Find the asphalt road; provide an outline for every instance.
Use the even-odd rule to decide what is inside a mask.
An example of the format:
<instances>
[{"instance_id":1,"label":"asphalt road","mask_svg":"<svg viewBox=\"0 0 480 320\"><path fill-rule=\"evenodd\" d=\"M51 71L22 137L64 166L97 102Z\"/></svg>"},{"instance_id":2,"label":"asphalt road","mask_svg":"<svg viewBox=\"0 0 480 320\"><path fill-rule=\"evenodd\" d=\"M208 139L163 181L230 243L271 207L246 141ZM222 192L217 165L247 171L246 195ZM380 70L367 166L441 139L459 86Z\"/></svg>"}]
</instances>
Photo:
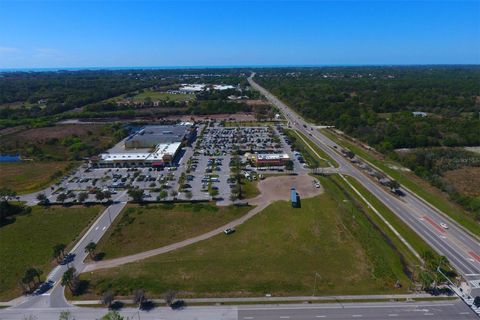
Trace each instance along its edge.
<instances>
[{"instance_id":1,"label":"asphalt road","mask_svg":"<svg viewBox=\"0 0 480 320\"><path fill-rule=\"evenodd\" d=\"M480 245L479 241L444 215L407 190L403 190L406 196L399 198L394 196L372 180L348 161L332 147L336 146L340 149L338 145L315 129L315 126L305 121L290 108L265 89L253 81L253 73L249 80L251 86L260 92L273 104L278 107L293 127L306 135L320 148L339 164L339 171L355 178L393 212L405 222L439 253L446 256L457 271L461 273L473 288L475 295L478 290L475 285L480 278ZM444 221L450 228L446 230L439 225Z\"/></svg>"},{"instance_id":2,"label":"asphalt road","mask_svg":"<svg viewBox=\"0 0 480 320\"><path fill-rule=\"evenodd\" d=\"M133 308L124 308L119 312L129 319L152 319L213 320L279 320L283 319L298 320L339 319L406 319L410 320L425 319L449 319L473 319L477 317L460 300L454 301L424 302L351 303L306 304L273 305L218 306L188 307L175 311L165 307L156 308L150 311L139 311ZM88 319L99 319L108 311L104 308L70 307L71 308L47 309L8 309L0 310L0 320L28 319L45 320L58 319L59 313L63 310L68 310L75 319L79 320Z\"/></svg>"},{"instance_id":3,"label":"asphalt road","mask_svg":"<svg viewBox=\"0 0 480 320\"><path fill-rule=\"evenodd\" d=\"M84 269L85 265L84 261L88 254L85 250L86 245L90 242L98 242L108 229L111 224L127 203L125 197L127 191L123 191L114 198L114 203L108 207L97 219L91 226L80 240L70 252L76 255L74 260L67 265L59 265L51 271L47 278L55 282L53 289L41 295L35 296L27 296L24 301L15 307L20 309L31 308L53 308L68 307L69 305L65 299L63 292L63 288L60 283L64 272L70 267L74 267L79 274Z\"/></svg>"}]
</instances>

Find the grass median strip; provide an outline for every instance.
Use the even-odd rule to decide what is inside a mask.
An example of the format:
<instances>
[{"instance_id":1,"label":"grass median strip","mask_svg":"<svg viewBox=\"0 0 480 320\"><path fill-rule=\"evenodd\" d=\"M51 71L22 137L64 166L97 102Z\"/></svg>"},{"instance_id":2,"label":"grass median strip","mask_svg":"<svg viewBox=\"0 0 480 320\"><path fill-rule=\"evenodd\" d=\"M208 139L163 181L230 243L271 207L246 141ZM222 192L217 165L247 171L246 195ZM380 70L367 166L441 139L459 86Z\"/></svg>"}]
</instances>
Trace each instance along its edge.
<instances>
[{"instance_id":1,"label":"grass median strip","mask_svg":"<svg viewBox=\"0 0 480 320\"><path fill-rule=\"evenodd\" d=\"M284 131L291 141L293 146L301 152L306 162L310 168L323 167L329 167L331 162L332 165L338 165L331 159L320 149L315 145L309 143L307 138L302 134L295 130L291 129L285 129Z\"/></svg>"},{"instance_id":2,"label":"grass median strip","mask_svg":"<svg viewBox=\"0 0 480 320\"><path fill-rule=\"evenodd\" d=\"M343 147L350 150L360 157L374 165L400 183L400 184L409 189L430 204L447 215L475 235L480 236L480 224L475 221L473 217L459 206L452 203L438 190L433 187L427 182L416 176L412 173L404 172L391 168L388 163L394 166L402 167L390 161L384 161L378 159L362 148L347 140L338 136L330 131L325 129L319 130L328 137Z\"/></svg>"}]
</instances>

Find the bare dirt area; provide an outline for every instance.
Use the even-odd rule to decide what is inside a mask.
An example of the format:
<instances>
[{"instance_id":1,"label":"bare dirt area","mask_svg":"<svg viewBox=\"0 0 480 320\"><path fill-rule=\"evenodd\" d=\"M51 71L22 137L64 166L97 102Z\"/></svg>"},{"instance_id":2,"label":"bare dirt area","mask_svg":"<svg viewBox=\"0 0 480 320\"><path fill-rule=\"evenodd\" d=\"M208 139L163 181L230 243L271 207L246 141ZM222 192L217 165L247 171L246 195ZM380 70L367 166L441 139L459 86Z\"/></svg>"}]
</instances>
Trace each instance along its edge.
<instances>
[{"instance_id":1,"label":"bare dirt area","mask_svg":"<svg viewBox=\"0 0 480 320\"><path fill-rule=\"evenodd\" d=\"M444 178L450 183L451 183L458 192L463 195L471 196L475 197L480 195L480 167L467 167L459 169L448 171L443 174Z\"/></svg>"},{"instance_id":2,"label":"bare dirt area","mask_svg":"<svg viewBox=\"0 0 480 320\"><path fill-rule=\"evenodd\" d=\"M270 177L259 182L257 186L260 192L260 195L248 201L251 205L262 205L280 200L284 200L288 201L290 198L290 190L293 186L301 198L309 198L320 194L323 192L323 188L316 188L313 183L314 178L308 175L289 175L287 176L278 176Z\"/></svg>"},{"instance_id":3,"label":"bare dirt area","mask_svg":"<svg viewBox=\"0 0 480 320\"><path fill-rule=\"evenodd\" d=\"M252 100L247 100L241 101L249 105L254 106L265 105L269 105L270 103L264 100L258 99L254 99L256 100L250 99Z\"/></svg>"},{"instance_id":4,"label":"bare dirt area","mask_svg":"<svg viewBox=\"0 0 480 320\"><path fill-rule=\"evenodd\" d=\"M28 129L15 134L14 139L22 141L29 140L38 140L38 138L44 139L46 140L55 138L57 139L61 139L69 135L74 135L81 136L90 134L95 133L102 128L101 126L92 124L79 126L74 124L68 124L64 125L58 125L49 127L37 128Z\"/></svg>"}]
</instances>

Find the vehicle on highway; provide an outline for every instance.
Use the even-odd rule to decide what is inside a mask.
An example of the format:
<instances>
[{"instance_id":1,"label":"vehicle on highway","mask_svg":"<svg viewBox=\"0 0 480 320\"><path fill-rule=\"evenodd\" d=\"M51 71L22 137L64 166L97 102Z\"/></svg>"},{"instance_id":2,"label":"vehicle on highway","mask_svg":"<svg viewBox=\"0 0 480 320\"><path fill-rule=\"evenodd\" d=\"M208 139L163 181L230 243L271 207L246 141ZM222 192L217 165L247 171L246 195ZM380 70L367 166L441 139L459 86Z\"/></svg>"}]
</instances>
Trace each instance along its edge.
<instances>
[{"instance_id":1,"label":"vehicle on highway","mask_svg":"<svg viewBox=\"0 0 480 320\"><path fill-rule=\"evenodd\" d=\"M445 229L448 229L449 228L447 224L443 223L440 223L440 226Z\"/></svg>"},{"instance_id":2,"label":"vehicle on highway","mask_svg":"<svg viewBox=\"0 0 480 320\"><path fill-rule=\"evenodd\" d=\"M229 235L235 232L235 228L229 228L224 230L224 234Z\"/></svg>"}]
</instances>

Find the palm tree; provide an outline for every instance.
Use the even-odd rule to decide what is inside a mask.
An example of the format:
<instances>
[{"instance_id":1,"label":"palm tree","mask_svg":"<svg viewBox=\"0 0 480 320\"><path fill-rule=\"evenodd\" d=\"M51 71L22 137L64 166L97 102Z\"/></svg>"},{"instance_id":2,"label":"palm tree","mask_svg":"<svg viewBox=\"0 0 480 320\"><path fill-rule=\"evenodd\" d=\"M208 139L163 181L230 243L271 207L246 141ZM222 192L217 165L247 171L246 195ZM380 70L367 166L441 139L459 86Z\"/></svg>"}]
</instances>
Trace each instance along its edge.
<instances>
[{"instance_id":1,"label":"palm tree","mask_svg":"<svg viewBox=\"0 0 480 320\"><path fill-rule=\"evenodd\" d=\"M71 266L63 275L61 281L61 285L64 286L68 286L71 292L73 292L73 288L72 285L74 280L76 269L72 267Z\"/></svg>"},{"instance_id":2,"label":"palm tree","mask_svg":"<svg viewBox=\"0 0 480 320\"><path fill-rule=\"evenodd\" d=\"M66 245L61 243L59 244L58 244L53 247L53 251L52 255L57 261L58 263L65 255L65 251Z\"/></svg>"},{"instance_id":3,"label":"palm tree","mask_svg":"<svg viewBox=\"0 0 480 320\"><path fill-rule=\"evenodd\" d=\"M93 260L95 256L95 252L97 245L95 242L90 242L86 245L85 250L85 252L89 252L88 253Z\"/></svg>"}]
</instances>

